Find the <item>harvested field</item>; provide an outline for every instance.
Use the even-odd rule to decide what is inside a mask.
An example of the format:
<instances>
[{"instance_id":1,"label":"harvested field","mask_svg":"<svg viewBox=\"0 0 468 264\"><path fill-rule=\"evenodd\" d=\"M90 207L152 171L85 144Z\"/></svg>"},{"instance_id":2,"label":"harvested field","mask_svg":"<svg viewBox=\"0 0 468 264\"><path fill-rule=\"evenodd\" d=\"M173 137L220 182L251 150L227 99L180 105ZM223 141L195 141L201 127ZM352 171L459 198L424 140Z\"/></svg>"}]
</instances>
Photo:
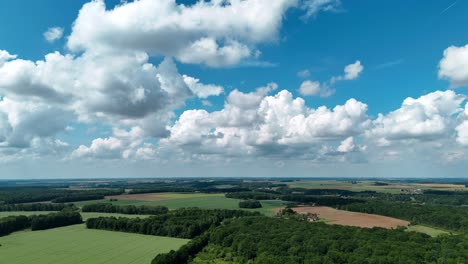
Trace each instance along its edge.
<instances>
[{"instance_id":1,"label":"harvested field","mask_svg":"<svg viewBox=\"0 0 468 264\"><path fill-rule=\"evenodd\" d=\"M311 213L315 213L321 218L328 219L327 224L331 224L351 226L362 227L366 228L379 227L391 229L400 226L408 226L410 222L390 217L363 213L351 212L342 210L338 210L330 207L307 207L296 207L292 209L300 214Z\"/></svg>"}]
</instances>

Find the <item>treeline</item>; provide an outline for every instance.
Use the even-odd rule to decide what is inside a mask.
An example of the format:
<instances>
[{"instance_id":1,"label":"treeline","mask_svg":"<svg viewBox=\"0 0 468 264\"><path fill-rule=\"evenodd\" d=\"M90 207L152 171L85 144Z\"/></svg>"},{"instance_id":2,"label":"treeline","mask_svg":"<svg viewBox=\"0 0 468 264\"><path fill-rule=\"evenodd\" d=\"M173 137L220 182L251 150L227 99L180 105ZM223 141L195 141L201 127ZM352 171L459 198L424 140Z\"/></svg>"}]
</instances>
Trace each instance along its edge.
<instances>
[{"instance_id":1,"label":"treeline","mask_svg":"<svg viewBox=\"0 0 468 264\"><path fill-rule=\"evenodd\" d=\"M83 223L81 215L77 212L65 211L64 212L45 214L47 215L35 215L30 217L31 223L31 230L35 231L38 230L44 230L59 227Z\"/></svg>"},{"instance_id":2,"label":"treeline","mask_svg":"<svg viewBox=\"0 0 468 264\"><path fill-rule=\"evenodd\" d=\"M255 200L246 200L244 201L240 201L239 204L239 208L244 208L251 209L258 208L262 208L262 204L259 201Z\"/></svg>"},{"instance_id":3,"label":"treeline","mask_svg":"<svg viewBox=\"0 0 468 264\"><path fill-rule=\"evenodd\" d=\"M193 239L183 246L176 251L172 250L168 253L159 254L152 260L151 264L183 264L190 263L192 259L192 256L196 255L199 252L208 244L209 238L208 234L203 234Z\"/></svg>"},{"instance_id":4,"label":"treeline","mask_svg":"<svg viewBox=\"0 0 468 264\"><path fill-rule=\"evenodd\" d=\"M11 204L30 203L48 201L52 201L58 203L63 203L79 201L101 199L109 195L118 195L124 193L123 189L105 190L101 189L93 190L76 190L64 189L42 188L33 188L30 187L26 188L0 188L0 204Z\"/></svg>"},{"instance_id":5,"label":"treeline","mask_svg":"<svg viewBox=\"0 0 468 264\"><path fill-rule=\"evenodd\" d=\"M19 231L27 228L30 227L30 221L28 217L24 216L10 216L8 217L0 218L0 236L3 236L8 235L13 232Z\"/></svg>"},{"instance_id":6,"label":"treeline","mask_svg":"<svg viewBox=\"0 0 468 264\"><path fill-rule=\"evenodd\" d=\"M77 212L69 211L62 211L64 212L52 213L44 215L20 216L12 216L0 218L0 236L8 235L13 232L18 231L29 228L33 231L39 230L43 230L58 227L66 226L71 225L83 223L81 215Z\"/></svg>"},{"instance_id":7,"label":"treeline","mask_svg":"<svg viewBox=\"0 0 468 264\"><path fill-rule=\"evenodd\" d=\"M360 203L365 201L353 198L344 198L336 196L322 196L299 194L290 194L282 195L270 193L256 192L241 192L239 193L229 193L224 196L227 198L239 199L248 200L274 200L272 199L287 201L291 202L312 204L326 206L336 206L354 203Z\"/></svg>"},{"instance_id":8,"label":"treeline","mask_svg":"<svg viewBox=\"0 0 468 264\"><path fill-rule=\"evenodd\" d=\"M32 204L6 204L0 205L0 211L4 211L2 212L9 211L60 211L67 208L74 208L72 204L63 204L41 203L34 203Z\"/></svg>"},{"instance_id":9,"label":"treeline","mask_svg":"<svg viewBox=\"0 0 468 264\"><path fill-rule=\"evenodd\" d=\"M247 216L258 216L261 214L254 212L248 212L240 210L229 210L213 209L213 210L193 208L188 208L171 211L166 214L154 216L142 219L138 218L133 219L127 218L105 217L91 218L86 221L87 228L98 229L136 233L159 236L167 236L181 238L193 238L201 234L213 226L219 225L223 220L231 218Z\"/></svg>"},{"instance_id":10,"label":"treeline","mask_svg":"<svg viewBox=\"0 0 468 264\"><path fill-rule=\"evenodd\" d=\"M132 205L124 206L113 205L110 203L99 203L95 204L86 205L82 207L82 212L93 212L114 213L138 215L149 214L155 215L164 214L170 210L164 206L136 206Z\"/></svg>"},{"instance_id":11,"label":"treeline","mask_svg":"<svg viewBox=\"0 0 468 264\"><path fill-rule=\"evenodd\" d=\"M365 203L351 204L340 206L340 208L345 210L365 213L376 214L398 218L410 221L413 224L421 224L428 225L450 230L468 232L468 208L464 207L459 207L436 205L425 205L405 203L378 201L369 201Z\"/></svg>"},{"instance_id":12,"label":"treeline","mask_svg":"<svg viewBox=\"0 0 468 264\"><path fill-rule=\"evenodd\" d=\"M143 188L133 189L128 192L130 194L134 194L157 193L174 192L179 193L191 193L195 192L210 193L216 193L237 192L241 192L250 191L250 189L242 187L233 187L225 188L207 187L202 188L186 187L149 187L147 188Z\"/></svg>"},{"instance_id":13,"label":"treeline","mask_svg":"<svg viewBox=\"0 0 468 264\"><path fill-rule=\"evenodd\" d=\"M407 232L402 229L390 230L379 228L367 229L317 223L298 222L293 220L258 217L253 218L248 217L234 220L229 223L210 230L208 244L196 254L186 257L192 263L197 264L220 263L244 263L267 264L302 263L346 263L350 264L395 263L468 263L468 241L462 236L444 236L433 238L425 234L413 232ZM160 255L154 259L153 264L165 264L165 257ZM177 253L170 253L172 257Z\"/></svg>"}]
</instances>

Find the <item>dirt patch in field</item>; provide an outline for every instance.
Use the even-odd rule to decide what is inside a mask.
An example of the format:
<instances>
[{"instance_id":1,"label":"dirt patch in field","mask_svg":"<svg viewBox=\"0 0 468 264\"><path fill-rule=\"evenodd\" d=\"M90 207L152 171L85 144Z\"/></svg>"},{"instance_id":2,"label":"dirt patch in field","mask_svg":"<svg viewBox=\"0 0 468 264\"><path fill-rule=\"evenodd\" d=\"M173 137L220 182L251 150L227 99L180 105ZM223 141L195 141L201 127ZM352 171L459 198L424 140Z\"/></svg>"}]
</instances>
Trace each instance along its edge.
<instances>
[{"instance_id":1,"label":"dirt patch in field","mask_svg":"<svg viewBox=\"0 0 468 264\"><path fill-rule=\"evenodd\" d=\"M311 213L316 213L321 218L331 220L326 224L333 224L351 226L361 227L368 228L376 227L389 228L395 228L399 226L408 226L410 222L390 217L363 213L351 212L342 210L338 210L330 207L303 207L296 207L292 209L300 214Z\"/></svg>"},{"instance_id":2,"label":"dirt patch in field","mask_svg":"<svg viewBox=\"0 0 468 264\"><path fill-rule=\"evenodd\" d=\"M170 198L162 196L162 195L158 193L157 194L153 193L149 193L151 194L138 194L120 195L110 196L106 196L106 199L114 199L123 200L142 201L158 201L169 200Z\"/></svg>"}]
</instances>

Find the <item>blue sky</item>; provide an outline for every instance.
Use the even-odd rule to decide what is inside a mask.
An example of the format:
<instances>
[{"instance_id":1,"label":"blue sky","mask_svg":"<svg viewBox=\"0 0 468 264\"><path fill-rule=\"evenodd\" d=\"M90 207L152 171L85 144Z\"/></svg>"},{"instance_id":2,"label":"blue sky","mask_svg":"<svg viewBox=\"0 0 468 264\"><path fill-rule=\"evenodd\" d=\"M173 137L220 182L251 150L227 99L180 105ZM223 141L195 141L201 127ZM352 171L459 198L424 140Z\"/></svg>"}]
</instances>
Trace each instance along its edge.
<instances>
[{"instance_id":1,"label":"blue sky","mask_svg":"<svg viewBox=\"0 0 468 264\"><path fill-rule=\"evenodd\" d=\"M156 3L150 0L132 1L42 1L4 0L0 5L0 96L0 178L85 177L216 176L288 176L465 177L468 140L468 112L465 108L468 80L468 1L414 1L280 0L276 6L262 0L198 2L166 0ZM61 33L49 40L43 34L55 27ZM245 8L252 11L229 16L233 10Z\"/></svg>"}]
</instances>

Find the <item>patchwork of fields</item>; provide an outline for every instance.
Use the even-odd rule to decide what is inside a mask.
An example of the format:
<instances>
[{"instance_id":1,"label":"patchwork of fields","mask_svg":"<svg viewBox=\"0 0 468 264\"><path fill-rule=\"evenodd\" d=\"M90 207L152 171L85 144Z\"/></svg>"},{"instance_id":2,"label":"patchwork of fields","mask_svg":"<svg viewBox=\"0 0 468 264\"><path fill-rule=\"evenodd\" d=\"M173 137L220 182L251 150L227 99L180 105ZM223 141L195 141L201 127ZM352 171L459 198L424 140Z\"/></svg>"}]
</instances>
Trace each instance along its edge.
<instances>
[{"instance_id":1,"label":"patchwork of fields","mask_svg":"<svg viewBox=\"0 0 468 264\"><path fill-rule=\"evenodd\" d=\"M435 184L413 183L386 183L389 185L379 185L374 181L362 181L356 182L333 180L313 181L309 180L289 182L288 186L292 188L324 189L336 189L354 191L374 191L387 193L391 193L395 194L402 193L402 190L410 190L414 189L429 190L462 191L467 191L468 189L464 185L456 184Z\"/></svg>"},{"instance_id":2,"label":"patchwork of fields","mask_svg":"<svg viewBox=\"0 0 468 264\"><path fill-rule=\"evenodd\" d=\"M88 204L93 204L99 202L108 202L117 205L144 205L155 206L159 205L168 207L170 209L175 209L192 207L196 207L204 209L240 209L238 205L240 200L227 198L222 194L190 193L151 193L149 194L143 194L123 195L107 197L106 200L89 201L74 203L78 206L82 206ZM271 201L261 201L263 207L256 209L244 209L251 211L257 211L268 216L272 216L277 208L283 207L285 203L282 201L273 200ZM117 201L111 201L108 199L117 199Z\"/></svg>"},{"instance_id":3,"label":"patchwork of fields","mask_svg":"<svg viewBox=\"0 0 468 264\"><path fill-rule=\"evenodd\" d=\"M70 264L102 264L106 263L119 264L131 264L150 263L153 258L158 254L168 252L177 249L188 242L188 240L175 238L151 236L118 232L86 229L85 225L76 225L42 231L28 231L18 232L8 236L0 237L0 263L23 264L47 264L51 263Z\"/></svg>"}]
</instances>

